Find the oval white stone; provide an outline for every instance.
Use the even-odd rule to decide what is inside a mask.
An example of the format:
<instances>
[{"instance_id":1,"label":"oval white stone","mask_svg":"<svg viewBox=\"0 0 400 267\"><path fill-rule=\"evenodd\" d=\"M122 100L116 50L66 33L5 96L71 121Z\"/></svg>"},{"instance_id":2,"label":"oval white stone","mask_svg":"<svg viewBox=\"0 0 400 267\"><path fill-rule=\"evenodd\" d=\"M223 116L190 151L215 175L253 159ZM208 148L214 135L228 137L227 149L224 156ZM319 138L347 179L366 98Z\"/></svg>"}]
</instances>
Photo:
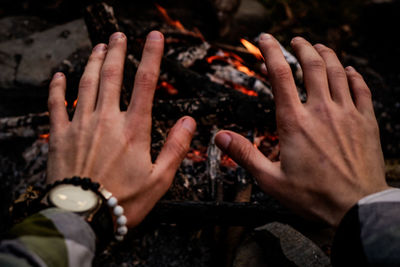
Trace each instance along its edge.
<instances>
[{"instance_id":1,"label":"oval white stone","mask_svg":"<svg viewBox=\"0 0 400 267\"><path fill-rule=\"evenodd\" d=\"M79 186L68 184L62 184L55 187L50 191L49 196L49 200L56 206L62 209L74 212L81 212L90 210L94 208L98 205L99 198L93 191L89 190L84 190Z\"/></svg>"}]
</instances>

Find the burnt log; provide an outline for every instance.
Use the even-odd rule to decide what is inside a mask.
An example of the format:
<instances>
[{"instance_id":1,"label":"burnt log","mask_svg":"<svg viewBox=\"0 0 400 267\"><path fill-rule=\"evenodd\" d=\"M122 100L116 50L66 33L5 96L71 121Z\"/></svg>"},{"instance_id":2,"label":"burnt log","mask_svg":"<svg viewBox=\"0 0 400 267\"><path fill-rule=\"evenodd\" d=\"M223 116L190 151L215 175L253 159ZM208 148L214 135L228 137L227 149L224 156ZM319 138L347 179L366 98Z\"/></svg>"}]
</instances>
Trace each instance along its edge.
<instances>
[{"instance_id":1,"label":"burnt log","mask_svg":"<svg viewBox=\"0 0 400 267\"><path fill-rule=\"evenodd\" d=\"M22 137L23 138L38 138L41 134L45 134L49 132L49 112L44 112L42 113L34 114L30 114L23 116L10 117L0 118L0 141L10 140L10 139Z\"/></svg>"}]
</instances>

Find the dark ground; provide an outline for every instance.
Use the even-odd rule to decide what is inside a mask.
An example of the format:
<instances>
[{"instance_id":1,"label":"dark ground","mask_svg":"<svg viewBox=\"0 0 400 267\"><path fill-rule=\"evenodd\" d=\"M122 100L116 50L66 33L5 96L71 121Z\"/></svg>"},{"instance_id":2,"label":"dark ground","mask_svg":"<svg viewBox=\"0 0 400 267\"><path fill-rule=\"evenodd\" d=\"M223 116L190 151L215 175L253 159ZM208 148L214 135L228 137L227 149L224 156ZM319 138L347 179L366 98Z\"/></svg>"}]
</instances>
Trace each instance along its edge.
<instances>
[{"instance_id":1,"label":"dark ground","mask_svg":"<svg viewBox=\"0 0 400 267\"><path fill-rule=\"evenodd\" d=\"M253 38L261 31L273 33L285 47L293 36L300 35L314 43L321 42L335 49L344 65L353 65L365 78L372 91L376 113L381 131L381 141L385 157L387 161L389 183L398 184L400 180L399 168L400 150L400 47L396 41L398 33L398 15L400 11L400 1L364 1L360 0L350 1L312 1L280 0L274 1L262 0L265 9L241 7L233 19L231 31L227 36L218 38L215 41L239 45L238 39L242 37ZM209 266L216 262L215 251L219 251L218 243L213 242L215 235L215 226L159 225L147 227L144 231L138 230L124 244L110 249L97 258L96 264L105 266ZM82 16L81 8L83 3L76 1L43 1L39 3L30 0L18 1L4 0L0 5L0 19L11 15L36 16L41 18L27 27L15 29L7 34L0 34L0 42L31 32L43 30L51 26L64 23ZM9 227L9 215L8 208L15 196L13 192L16 182L8 178L18 176L18 170L25 167L20 154L34 140L25 140L20 142L0 143L0 162L4 169L0 170L1 232ZM46 88L42 87L28 96L23 96L0 89L0 117L16 115L46 110ZM314 233L310 233L314 240L320 239ZM121 16L127 16L121 8ZM325 239L319 243L326 246ZM254 1L242 1L246 4Z\"/></svg>"}]
</instances>

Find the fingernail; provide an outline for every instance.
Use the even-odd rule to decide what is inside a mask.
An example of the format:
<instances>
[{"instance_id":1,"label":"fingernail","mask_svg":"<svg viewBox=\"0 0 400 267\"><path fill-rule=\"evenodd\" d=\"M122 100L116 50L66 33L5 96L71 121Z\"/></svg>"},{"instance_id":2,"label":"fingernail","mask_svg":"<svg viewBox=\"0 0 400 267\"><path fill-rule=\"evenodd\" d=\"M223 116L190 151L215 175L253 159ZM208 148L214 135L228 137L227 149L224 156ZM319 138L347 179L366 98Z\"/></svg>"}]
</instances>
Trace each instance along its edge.
<instances>
[{"instance_id":1,"label":"fingernail","mask_svg":"<svg viewBox=\"0 0 400 267\"><path fill-rule=\"evenodd\" d=\"M160 32L157 31L153 31L149 33L147 37L148 40L161 40L163 36L162 35Z\"/></svg>"},{"instance_id":2,"label":"fingernail","mask_svg":"<svg viewBox=\"0 0 400 267\"><path fill-rule=\"evenodd\" d=\"M102 44L97 44L93 49L93 51L99 52L103 52L107 50L107 46L108 45L104 44L100 43Z\"/></svg>"},{"instance_id":3,"label":"fingernail","mask_svg":"<svg viewBox=\"0 0 400 267\"><path fill-rule=\"evenodd\" d=\"M192 134L195 132L196 126L192 119L186 118L184 119L183 119L182 123L182 127L186 129Z\"/></svg>"},{"instance_id":4,"label":"fingernail","mask_svg":"<svg viewBox=\"0 0 400 267\"><path fill-rule=\"evenodd\" d=\"M222 133L217 135L218 140L218 144L221 146L222 146L223 149L227 149L229 146L232 140L232 138L229 134L225 133Z\"/></svg>"},{"instance_id":5,"label":"fingernail","mask_svg":"<svg viewBox=\"0 0 400 267\"><path fill-rule=\"evenodd\" d=\"M303 40L305 39L299 36L295 37L291 40L291 44L292 43L299 41Z\"/></svg>"},{"instance_id":6,"label":"fingernail","mask_svg":"<svg viewBox=\"0 0 400 267\"><path fill-rule=\"evenodd\" d=\"M56 79L60 78L64 76L64 74L60 72L58 72L54 74L53 78Z\"/></svg>"},{"instance_id":7,"label":"fingernail","mask_svg":"<svg viewBox=\"0 0 400 267\"><path fill-rule=\"evenodd\" d=\"M121 32L117 32L113 34L112 34L110 38L110 40L114 40L123 39L125 35Z\"/></svg>"},{"instance_id":8,"label":"fingernail","mask_svg":"<svg viewBox=\"0 0 400 267\"><path fill-rule=\"evenodd\" d=\"M317 43L319 44L315 44L314 47L317 49L321 49L325 47L323 44Z\"/></svg>"},{"instance_id":9,"label":"fingernail","mask_svg":"<svg viewBox=\"0 0 400 267\"><path fill-rule=\"evenodd\" d=\"M260 42L261 41L264 41L272 38L272 36L271 35L266 33L262 33L259 37Z\"/></svg>"},{"instance_id":10,"label":"fingernail","mask_svg":"<svg viewBox=\"0 0 400 267\"><path fill-rule=\"evenodd\" d=\"M349 72L354 71L355 71L354 67L350 66L348 66L344 69L346 69L346 71L351 71Z\"/></svg>"}]
</instances>

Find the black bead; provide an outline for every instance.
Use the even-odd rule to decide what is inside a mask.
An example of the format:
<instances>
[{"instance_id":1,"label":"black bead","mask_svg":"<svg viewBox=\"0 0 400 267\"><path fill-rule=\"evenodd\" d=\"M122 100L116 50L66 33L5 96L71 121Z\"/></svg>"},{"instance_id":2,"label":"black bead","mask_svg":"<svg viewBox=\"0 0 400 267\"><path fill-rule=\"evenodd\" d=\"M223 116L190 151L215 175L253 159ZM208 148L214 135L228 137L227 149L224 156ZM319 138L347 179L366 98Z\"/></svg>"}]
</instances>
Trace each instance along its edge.
<instances>
[{"instance_id":1,"label":"black bead","mask_svg":"<svg viewBox=\"0 0 400 267\"><path fill-rule=\"evenodd\" d=\"M70 178L66 178L62 181L67 184L71 184L72 183L72 179Z\"/></svg>"},{"instance_id":2,"label":"black bead","mask_svg":"<svg viewBox=\"0 0 400 267\"><path fill-rule=\"evenodd\" d=\"M92 182L92 187L91 187L93 191L98 191L99 187L100 189L100 184L95 182L93 184Z\"/></svg>"},{"instance_id":3,"label":"black bead","mask_svg":"<svg viewBox=\"0 0 400 267\"><path fill-rule=\"evenodd\" d=\"M75 178L74 176L71 180L71 183L75 185L79 185L80 183L81 178L80 180L80 178L75 176Z\"/></svg>"}]
</instances>

